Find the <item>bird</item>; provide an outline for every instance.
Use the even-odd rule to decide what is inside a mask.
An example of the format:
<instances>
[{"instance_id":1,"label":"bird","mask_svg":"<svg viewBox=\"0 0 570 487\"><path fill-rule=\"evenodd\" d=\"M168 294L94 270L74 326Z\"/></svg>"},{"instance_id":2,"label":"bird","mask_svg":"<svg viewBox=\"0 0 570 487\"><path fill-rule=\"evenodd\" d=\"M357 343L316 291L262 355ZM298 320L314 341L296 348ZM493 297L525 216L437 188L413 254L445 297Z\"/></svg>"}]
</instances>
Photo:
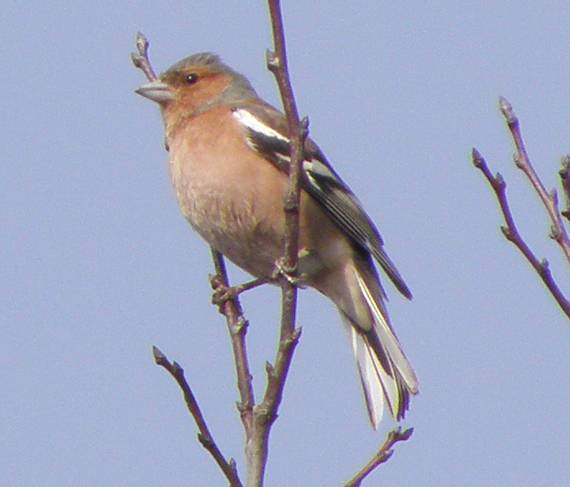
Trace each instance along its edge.
<instances>
[{"instance_id":1,"label":"bird","mask_svg":"<svg viewBox=\"0 0 570 487\"><path fill-rule=\"evenodd\" d=\"M214 53L202 52L189 56L174 64L155 79L139 87L135 92L158 104L163 118L171 179L182 214L198 234L216 250L255 278L278 284L277 269L282 255L286 229L283 202L287 189L291 146L286 118L283 113L259 97L248 79L225 63ZM395 421L401 421L409 407L410 397L418 392L417 377L396 336L386 309L386 297L374 261L379 265L402 295L411 300L412 295L404 280L387 254L380 233L356 196L334 169L316 143L308 136L304 144L300 178L299 241L298 283L315 289L333 302L348 330L371 425L377 430L386 407Z\"/></svg>"}]
</instances>

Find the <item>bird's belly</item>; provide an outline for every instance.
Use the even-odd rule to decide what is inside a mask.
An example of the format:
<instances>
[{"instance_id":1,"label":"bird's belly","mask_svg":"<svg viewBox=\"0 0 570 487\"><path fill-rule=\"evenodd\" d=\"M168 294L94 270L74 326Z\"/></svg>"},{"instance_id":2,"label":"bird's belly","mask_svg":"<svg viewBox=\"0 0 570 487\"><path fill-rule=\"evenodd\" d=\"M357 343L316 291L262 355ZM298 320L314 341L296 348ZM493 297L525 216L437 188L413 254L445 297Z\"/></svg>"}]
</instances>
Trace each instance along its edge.
<instances>
[{"instance_id":1,"label":"bird's belly","mask_svg":"<svg viewBox=\"0 0 570 487\"><path fill-rule=\"evenodd\" d=\"M256 277L270 277L274 270L275 263L282 253L283 247L283 229L280 221L276 222L264 216L254 196L246 190L234 195L227 187L213 187L212 184L203 185L195 181L179 192L177 188L177 195L183 214L197 232L213 247L243 269Z\"/></svg>"},{"instance_id":2,"label":"bird's belly","mask_svg":"<svg viewBox=\"0 0 570 487\"><path fill-rule=\"evenodd\" d=\"M274 274L276 262L283 254L286 229L283 201L288 182L287 177L270 163L259 158L258 154L247 147L240 153L243 148L220 145L219 141L230 140L221 131L216 134L218 143L213 143L209 133L198 132L179 142L170 143L170 171L179 204L183 214L197 232L213 247L243 269L256 277L269 278ZM338 230L308 194L302 192L299 235L299 248L304 258L299 263L299 272L310 278L316 276L325 268L336 265L337 253L336 246ZM342 252L351 252L349 244L342 239Z\"/></svg>"}]
</instances>

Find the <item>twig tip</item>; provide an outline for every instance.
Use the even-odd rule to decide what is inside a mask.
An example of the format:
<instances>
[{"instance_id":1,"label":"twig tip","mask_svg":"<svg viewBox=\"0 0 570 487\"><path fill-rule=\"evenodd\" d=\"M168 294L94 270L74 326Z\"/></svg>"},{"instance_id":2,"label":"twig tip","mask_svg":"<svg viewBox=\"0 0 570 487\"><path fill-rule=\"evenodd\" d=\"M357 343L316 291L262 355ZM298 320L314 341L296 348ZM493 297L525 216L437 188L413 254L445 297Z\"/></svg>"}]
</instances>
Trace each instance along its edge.
<instances>
[{"instance_id":1,"label":"twig tip","mask_svg":"<svg viewBox=\"0 0 570 487\"><path fill-rule=\"evenodd\" d=\"M274 71L280 67L280 60L275 51L268 49L266 51L266 62L267 66L270 71Z\"/></svg>"},{"instance_id":2,"label":"twig tip","mask_svg":"<svg viewBox=\"0 0 570 487\"><path fill-rule=\"evenodd\" d=\"M173 371L177 374L182 374L184 373L184 369L182 367L177 361L173 361L172 363L172 367Z\"/></svg>"},{"instance_id":3,"label":"twig tip","mask_svg":"<svg viewBox=\"0 0 570 487\"><path fill-rule=\"evenodd\" d=\"M551 225L550 230L549 237L554 240L557 241L559 240L561 236L561 232L559 228L555 225L553 225L555 224Z\"/></svg>"},{"instance_id":4,"label":"twig tip","mask_svg":"<svg viewBox=\"0 0 570 487\"><path fill-rule=\"evenodd\" d=\"M501 112L509 124L516 120L511 103L504 97L500 95L499 100L499 107Z\"/></svg>"},{"instance_id":5,"label":"twig tip","mask_svg":"<svg viewBox=\"0 0 570 487\"><path fill-rule=\"evenodd\" d=\"M135 67L140 68L140 55L136 53L132 52L130 54L131 60Z\"/></svg>"},{"instance_id":6,"label":"twig tip","mask_svg":"<svg viewBox=\"0 0 570 487\"><path fill-rule=\"evenodd\" d=\"M494 178L494 181L497 186L501 189L504 189L506 186L506 182L504 178L500 172L497 172Z\"/></svg>"},{"instance_id":7,"label":"twig tip","mask_svg":"<svg viewBox=\"0 0 570 487\"><path fill-rule=\"evenodd\" d=\"M294 342L298 342L302 334L302 327L299 327L294 329L291 335L291 340Z\"/></svg>"},{"instance_id":8,"label":"twig tip","mask_svg":"<svg viewBox=\"0 0 570 487\"><path fill-rule=\"evenodd\" d=\"M400 438L404 441L408 440L412 435L414 433L414 429L415 428L411 427L399 434Z\"/></svg>"},{"instance_id":9,"label":"twig tip","mask_svg":"<svg viewBox=\"0 0 570 487\"><path fill-rule=\"evenodd\" d=\"M139 51L142 55L148 48L149 44L148 40L144 34L142 32L138 31L136 35L136 44Z\"/></svg>"},{"instance_id":10,"label":"twig tip","mask_svg":"<svg viewBox=\"0 0 570 487\"><path fill-rule=\"evenodd\" d=\"M153 356L155 363L159 364L165 361L167 357L163 354L159 348L153 345L152 350Z\"/></svg>"},{"instance_id":11,"label":"twig tip","mask_svg":"<svg viewBox=\"0 0 570 487\"><path fill-rule=\"evenodd\" d=\"M504 236L507 240L511 241L513 236L511 230L506 226L501 226L500 229Z\"/></svg>"},{"instance_id":12,"label":"twig tip","mask_svg":"<svg viewBox=\"0 0 570 487\"><path fill-rule=\"evenodd\" d=\"M475 168L476 168L486 173L488 172L486 160L477 148L473 147L471 153L472 162Z\"/></svg>"}]
</instances>

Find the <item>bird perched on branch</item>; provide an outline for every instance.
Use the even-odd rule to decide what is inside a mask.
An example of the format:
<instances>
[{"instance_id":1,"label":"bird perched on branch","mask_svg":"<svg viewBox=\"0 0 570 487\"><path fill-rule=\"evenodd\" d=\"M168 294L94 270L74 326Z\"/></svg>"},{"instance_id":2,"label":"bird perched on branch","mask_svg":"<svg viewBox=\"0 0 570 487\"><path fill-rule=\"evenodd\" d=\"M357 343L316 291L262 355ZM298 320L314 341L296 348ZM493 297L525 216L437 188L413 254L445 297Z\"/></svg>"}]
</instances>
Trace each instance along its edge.
<instances>
[{"instance_id":1,"label":"bird perched on branch","mask_svg":"<svg viewBox=\"0 0 570 487\"><path fill-rule=\"evenodd\" d=\"M277 283L276 264L282 255L286 231L283 202L288 183L290 144L285 116L258 96L248 80L210 53L199 53L186 58L175 64L157 79L140 87L136 92L161 106L170 158L170 172L180 208L194 229L214 248L255 277ZM380 234L354 194L333 169L318 146L309 137L305 143L301 177L299 256L299 274L302 284L315 288L334 302L349 331L371 423L375 429L380 422L385 403L394 419L402 420L409 405L410 394L416 394L418 388L416 376L395 335L385 307L385 295L373 262L374 258L404 297L411 298L409 289L384 250Z\"/></svg>"}]
</instances>

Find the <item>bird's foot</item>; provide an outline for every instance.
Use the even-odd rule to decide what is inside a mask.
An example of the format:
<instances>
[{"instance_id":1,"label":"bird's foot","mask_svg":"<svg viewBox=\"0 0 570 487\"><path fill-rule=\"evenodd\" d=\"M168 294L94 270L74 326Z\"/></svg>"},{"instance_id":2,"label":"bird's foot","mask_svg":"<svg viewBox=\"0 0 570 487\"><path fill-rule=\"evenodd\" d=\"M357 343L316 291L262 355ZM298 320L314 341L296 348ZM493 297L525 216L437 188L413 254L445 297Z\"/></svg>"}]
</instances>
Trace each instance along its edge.
<instances>
[{"instance_id":1,"label":"bird's foot","mask_svg":"<svg viewBox=\"0 0 570 487\"><path fill-rule=\"evenodd\" d=\"M283 280L283 279L293 286L303 288L304 276L303 274L298 274L296 268L291 268L290 266L286 265L283 258L281 258L275 262L275 268L271 277L271 280L276 281Z\"/></svg>"},{"instance_id":2,"label":"bird's foot","mask_svg":"<svg viewBox=\"0 0 570 487\"><path fill-rule=\"evenodd\" d=\"M238 296L245 291L252 289L268 282L267 280L261 278L250 281L237 286L227 286L221 282L219 276L215 275L210 277L210 283L213 290L212 303L218 306L222 306L227 301L235 299Z\"/></svg>"}]
</instances>

